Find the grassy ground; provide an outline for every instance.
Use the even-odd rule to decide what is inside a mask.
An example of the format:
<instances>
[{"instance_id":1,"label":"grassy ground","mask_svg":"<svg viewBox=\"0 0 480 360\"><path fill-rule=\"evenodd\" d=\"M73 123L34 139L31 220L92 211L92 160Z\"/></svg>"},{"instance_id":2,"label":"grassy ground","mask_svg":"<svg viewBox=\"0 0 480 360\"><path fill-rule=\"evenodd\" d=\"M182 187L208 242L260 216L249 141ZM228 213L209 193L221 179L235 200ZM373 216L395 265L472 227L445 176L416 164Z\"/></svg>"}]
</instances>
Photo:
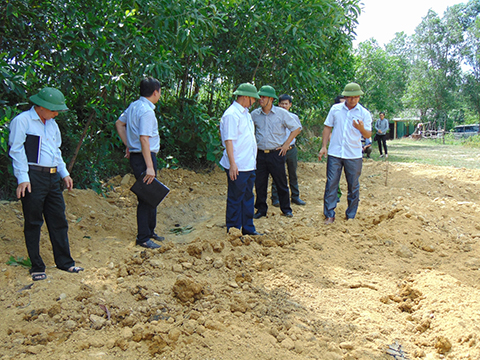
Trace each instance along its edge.
<instances>
[{"instance_id":1,"label":"grassy ground","mask_svg":"<svg viewBox=\"0 0 480 360\"><path fill-rule=\"evenodd\" d=\"M446 145L442 144L441 140L429 140L425 139L421 140L401 139L387 141L387 146L389 154L388 160L392 162L404 162L428 164L440 166L451 166L460 168L463 167L473 169L480 169L480 148L476 147L469 147L460 141L452 142ZM316 148L319 144L315 143L315 149L309 149L308 145L304 144L299 153L299 159L302 161L319 161L315 158L314 153L319 154ZM375 160L382 161L385 159L379 157L378 144L374 143L371 157Z\"/></svg>"}]
</instances>

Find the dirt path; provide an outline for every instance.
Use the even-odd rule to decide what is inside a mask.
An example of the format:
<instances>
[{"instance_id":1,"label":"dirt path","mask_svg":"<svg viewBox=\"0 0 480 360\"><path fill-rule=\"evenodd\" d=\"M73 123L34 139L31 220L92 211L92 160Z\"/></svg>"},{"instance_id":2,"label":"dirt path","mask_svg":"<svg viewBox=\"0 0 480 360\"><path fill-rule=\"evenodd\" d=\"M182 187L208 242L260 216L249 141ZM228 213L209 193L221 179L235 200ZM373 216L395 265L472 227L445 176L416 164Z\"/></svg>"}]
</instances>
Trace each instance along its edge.
<instances>
[{"instance_id":1,"label":"dirt path","mask_svg":"<svg viewBox=\"0 0 480 360\"><path fill-rule=\"evenodd\" d=\"M303 207L293 205L294 218L280 217L278 208L270 207L266 218L256 220L257 229L267 235L255 238L225 233L224 218L226 195L226 175L219 170L209 174L197 174L183 170L164 170L159 178L173 190L159 208L158 232L167 238L161 250L146 251L134 246L136 200L128 190L133 178L111 179L109 193L104 197L87 190L75 190L66 196L72 254L85 272L73 275L54 268L46 228L42 236L42 253L47 265L48 280L32 284L26 269L4 265L9 256L26 256L22 231L22 214L19 202L0 204L0 248L3 260L0 266L0 304L3 320L0 324L0 359L248 359L349 359L394 359L386 353L389 345L400 344L411 359L480 359L480 252L479 195L480 171L414 164L389 164L388 186L385 186L386 162L366 161L361 179L361 203L356 221L345 221L346 195L339 203L336 224L323 226L322 202L325 179L325 163L299 163L300 192L308 204ZM193 226L194 231L176 236L168 230ZM340 184L346 194L346 183Z\"/></svg>"}]
</instances>

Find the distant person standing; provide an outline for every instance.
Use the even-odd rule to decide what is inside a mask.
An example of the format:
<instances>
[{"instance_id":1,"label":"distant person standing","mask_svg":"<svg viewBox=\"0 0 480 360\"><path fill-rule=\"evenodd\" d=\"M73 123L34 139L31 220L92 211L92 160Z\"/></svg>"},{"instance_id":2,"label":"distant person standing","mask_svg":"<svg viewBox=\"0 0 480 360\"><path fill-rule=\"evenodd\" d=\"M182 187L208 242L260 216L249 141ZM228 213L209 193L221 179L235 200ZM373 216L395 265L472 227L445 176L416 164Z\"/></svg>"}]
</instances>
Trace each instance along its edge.
<instances>
[{"instance_id":1,"label":"distant person standing","mask_svg":"<svg viewBox=\"0 0 480 360\"><path fill-rule=\"evenodd\" d=\"M254 197L253 190L256 174L256 168L257 146L253 121L248 109L259 99L256 87L251 84L245 83L239 85L237 89L233 94L237 97L230 107L224 112L220 122L220 130L222 142L225 149L220 163L227 173L228 189L226 211L226 221L227 233L231 227L242 230L243 235L260 235L256 230L253 222L254 210Z\"/></svg>"},{"instance_id":2,"label":"distant person standing","mask_svg":"<svg viewBox=\"0 0 480 360\"><path fill-rule=\"evenodd\" d=\"M160 140L157 121L154 110L156 104L160 98L161 94L161 85L159 81L151 77L142 80L140 84L140 98L132 103L121 115L116 122L116 128L119 135L126 147L126 157L130 159L130 164L136 179L143 177L143 182L150 185L155 178L157 171L157 154L160 149ZM163 241L164 237L160 236L155 233L157 208L138 198L137 213L137 230L136 245L150 249L160 248L160 245L151 240Z\"/></svg>"},{"instance_id":3,"label":"distant person standing","mask_svg":"<svg viewBox=\"0 0 480 360\"><path fill-rule=\"evenodd\" d=\"M322 147L319 153L319 160L328 154L327 163L327 179L324 196L324 206L325 224L332 224L335 220L335 209L337 205L337 191L342 169L344 169L348 187L346 218L351 219L355 218L359 202L359 191L360 187L359 180L362 168L362 146L361 137L370 138L372 121L371 114L363 106L359 104L360 96L364 94L359 85L355 83L348 83L341 94L345 97L345 102L333 105L330 110L324 124ZM326 150L330 139L330 144Z\"/></svg>"},{"instance_id":4,"label":"distant person standing","mask_svg":"<svg viewBox=\"0 0 480 360\"><path fill-rule=\"evenodd\" d=\"M258 94L260 98L259 102L261 107L252 112L252 117L255 127L255 134L258 148L256 177L255 184L256 194L255 207L257 211L254 215L255 220L267 215L267 200L268 178L270 174L276 184L279 197L280 207L283 215L289 217L293 217L290 201L288 185L285 168L286 154L292 141L301 132L301 125L291 115L291 113L280 107L273 105L274 99L278 99L275 89L270 86L266 85L262 86ZM286 130L290 130L290 135L286 136Z\"/></svg>"},{"instance_id":5,"label":"distant person standing","mask_svg":"<svg viewBox=\"0 0 480 360\"><path fill-rule=\"evenodd\" d=\"M387 132L389 129L389 123L387 119L385 119L385 113L381 112L379 115L380 118L376 121L375 126L376 131L377 131L376 135L380 156L380 158L384 156L382 152L382 144L385 154L385 158L388 158L387 144L386 143Z\"/></svg>"},{"instance_id":6,"label":"distant person standing","mask_svg":"<svg viewBox=\"0 0 480 360\"><path fill-rule=\"evenodd\" d=\"M68 234L68 223L65 216L65 204L61 188L61 179L70 192L73 188L73 181L62 158L60 149L61 137L59 127L54 119L60 112L67 111L64 95L58 89L46 87L37 94L30 97L30 101L35 105L31 109L20 114L13 119L10 125L9 145L10 149L9 154L13 160L13 170L18 182L16 193L17 198L21 200L24 217L24 232L27 251L32 264L30 271L33 281L43 280L47 278L45 271L46 267L40 255L40 240L41 228L45 219L47 226L57 268L72 273L77 273L85 269L76 266L70 252Z\"/></svg>"},{"instance_id":7,"label":"distant person standing","mask_svg":"<svg viewBox=\"0 0 480 360\"><path fill-rule=\"evenodd\" d=\"M300 197L297 174L298 156L298 150L296 146L296 138L294 138L290 144L289 148L286 155L286 163L287 167L289 188L290 188L291 202L292 202L298 205L305 205L306 203ZM290 112L293 103L293 100L291 96L286 94L279 96L279 106ZM279 207L279 203L277 189L274 181L272 181L271 193L272 205ZM299 118L296 114L291 112L290 114L297 120L299 125L301 126ZM290 134L290 130L286 129L287 139Z\"/></svg>"}]
</instances>

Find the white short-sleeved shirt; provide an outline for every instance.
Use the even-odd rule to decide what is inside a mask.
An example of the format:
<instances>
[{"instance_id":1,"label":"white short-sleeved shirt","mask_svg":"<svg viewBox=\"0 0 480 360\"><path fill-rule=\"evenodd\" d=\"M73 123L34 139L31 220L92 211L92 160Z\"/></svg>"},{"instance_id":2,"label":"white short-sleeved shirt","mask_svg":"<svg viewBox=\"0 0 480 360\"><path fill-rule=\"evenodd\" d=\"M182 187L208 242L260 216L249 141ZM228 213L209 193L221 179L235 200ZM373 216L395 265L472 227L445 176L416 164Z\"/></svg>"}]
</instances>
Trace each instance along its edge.
<instances>
[{"instance_id":1,"label":"white short-sleeved shirt","mask_svg":"<svg viewBox=\"0 0 480 360\"><path fill-rule=\"evenodd\" d=\"M345 103L340 103L332 106L326 119L324 125L333 128L328 151L328 155L346 159L353 159L362 158L362 142L361 144L362 135L359 130L353 127L353 120L363 120L365 130L371 131L372 119L370 112L358 103L353 109L349 110Z\"/></svg>"},{"instance_id":2,"label":"white short-sleeved shirt","mask_svg":"<svg viewBox=\"0 0 480 360\"><path fill-rule=\"evenodd\" d=\"M237 102L235 100L232 105L226 110L221 119L220 124L220 129L223 147L226 140L232 140L235 162L239 171L252 171L256 169L257 144L255 137L254 125L249 111ZM226 169L230 169L230 162L225 148L220 164Z\"/></svg>"},{"instance_id":3,"label":"white short-sleeved shirt","mask_svg":"<svg viewBox=\"0 0 480 360\"><path fill-rule=\"evenodd\" d=\"M158 128L158 123L154 111L155 105L145 97L140 97L139 99L130 104L130 105L121 115L119 119L121 122L126 123L126 128L127 146L132 153L138 152L142 152L140 136L150 136L150 151L154 153L158 153L160 146L160 140Z\"/></svg>"}]
</instances>

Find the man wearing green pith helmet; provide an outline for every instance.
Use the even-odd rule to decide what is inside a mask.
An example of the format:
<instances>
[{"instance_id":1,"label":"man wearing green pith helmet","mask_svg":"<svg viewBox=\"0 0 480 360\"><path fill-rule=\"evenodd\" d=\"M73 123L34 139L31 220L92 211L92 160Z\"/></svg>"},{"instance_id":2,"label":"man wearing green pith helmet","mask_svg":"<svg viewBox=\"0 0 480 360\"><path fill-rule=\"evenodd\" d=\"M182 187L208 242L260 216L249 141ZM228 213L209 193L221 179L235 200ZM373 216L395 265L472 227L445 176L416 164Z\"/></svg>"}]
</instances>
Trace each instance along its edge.
<instances>
[{"instance_id":1,"label":"man wearing green pith helmet","mask_svg":"<svg viewBox=\"0 0 480 360\"><path fill-rule=\"evenodd\" d=\"M60 112L67 111L64 95L58 89L46 87L37 94L30 97L30 101L35 105L31 109L20 114L10 122L9 153L13 160L13 170L18 182L16 192L17 198L21 200L24 216L24 231L26 246L32 265L30 271L33 281L46 279L45 265L40 255L40 233L44 220L47 224L55 262L57 268L72 273L79 273L83 268L75 266L75 261L71 258L68 236L68 225L65 215L65 205L60 185L62 178L68 191L73 190L73 181L62 158L60 149L61 141L61 135L57 124L54 119Z\"/></svg>"}]
</instances>

